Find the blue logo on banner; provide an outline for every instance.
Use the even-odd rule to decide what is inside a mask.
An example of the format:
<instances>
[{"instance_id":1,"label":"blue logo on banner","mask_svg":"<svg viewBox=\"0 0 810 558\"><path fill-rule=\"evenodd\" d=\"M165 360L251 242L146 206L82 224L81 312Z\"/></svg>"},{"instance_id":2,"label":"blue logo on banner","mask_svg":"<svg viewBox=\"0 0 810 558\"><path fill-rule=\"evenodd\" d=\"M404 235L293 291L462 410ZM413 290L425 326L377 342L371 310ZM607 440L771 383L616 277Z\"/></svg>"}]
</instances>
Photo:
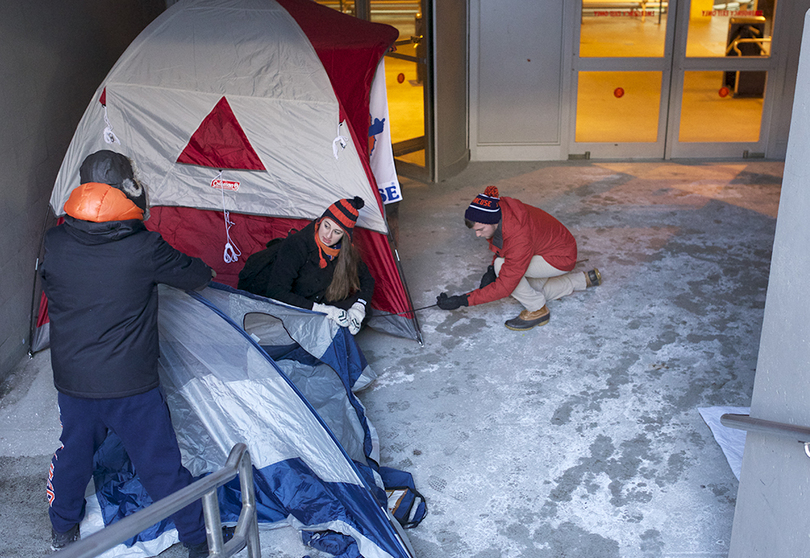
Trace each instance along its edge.
<instances>
[{"instance_id":1,"label":"blue logo on banner","mask_svg":"<svg viewBox=\"0 0 810 558\"><path fill-rule=\"evenodd\" d=\"M376 136L381 133L382 133L385 127L385 119L373 118L373 123L369 126L368 137L370 138L369 143L369 155L373 154L376 144Z\"/></svg>"}]
</instances>

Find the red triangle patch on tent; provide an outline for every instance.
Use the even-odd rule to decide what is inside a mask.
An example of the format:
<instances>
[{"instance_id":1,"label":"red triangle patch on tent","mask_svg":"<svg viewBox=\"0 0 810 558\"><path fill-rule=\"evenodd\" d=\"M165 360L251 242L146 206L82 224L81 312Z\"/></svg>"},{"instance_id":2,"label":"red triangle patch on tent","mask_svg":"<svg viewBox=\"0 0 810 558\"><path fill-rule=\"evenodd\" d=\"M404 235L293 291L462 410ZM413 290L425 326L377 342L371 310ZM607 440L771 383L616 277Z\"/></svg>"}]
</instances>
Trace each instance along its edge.
<instances>
[{"instance_id":1,"label":"red triangle patch on tent","mask_svg":"<svg viewBox=\"0 0 810 558\"><path fill-rule=\"evenodd\" d=\"M237 120L224 95L201 123L178 158L177 163L197 165L221 169L266 170Z\"/></svg>"}]
</instances>

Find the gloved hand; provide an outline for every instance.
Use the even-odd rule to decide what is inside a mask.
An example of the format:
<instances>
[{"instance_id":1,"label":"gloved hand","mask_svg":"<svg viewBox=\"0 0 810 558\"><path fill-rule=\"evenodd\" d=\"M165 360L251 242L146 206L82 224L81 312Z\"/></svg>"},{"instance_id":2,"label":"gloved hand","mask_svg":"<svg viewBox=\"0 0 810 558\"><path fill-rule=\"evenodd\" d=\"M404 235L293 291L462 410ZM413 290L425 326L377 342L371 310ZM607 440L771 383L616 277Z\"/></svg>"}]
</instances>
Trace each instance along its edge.
<instances>
[{"instance_id":1,"label":"gloved hand","mask_svg":"<svg viewBox=\"0 0 810 558\"><path fill-rule=\"evenodd\" d=\"M479 289L481 289L492 283L496 281L497 277L495 273L494 266L490 265L485 272L482 277L480 282Z\"/></svg>"},{"instance_id":2,"label":"gloved hand","mask_svg":"<svg viewBox=\"0 0 810 558\"><path fill-rule=\"evenodd\" d=\"M468 294L449 296L445 293L441 293L437 298L437 304L440 309L447 310L454 310L462 306L468 306Z\"/></svg>"},{"instance_id":3,"label":"gloved hand","mask_svg":"<svg viewBox=\"0 0 810 558\"><path fill-rule=\"evenodd\" d=\"M346 311L331 305L327 305L318 303L313 303L313 311L324 313L332 320L342 327L349 327L349 319Z\"/></svg>"},{"instance_id":4,"label":"gloved hand","mask_svg":"<svg viewBox=\"0 0 810 558\"><path fill-rule=\"evenodd\" d=\"M359 331L366 313L365 304L359 301L351 306L347 312L349 320L349 331L352 335L356 335Z\"/></svg>"}]
</instances>

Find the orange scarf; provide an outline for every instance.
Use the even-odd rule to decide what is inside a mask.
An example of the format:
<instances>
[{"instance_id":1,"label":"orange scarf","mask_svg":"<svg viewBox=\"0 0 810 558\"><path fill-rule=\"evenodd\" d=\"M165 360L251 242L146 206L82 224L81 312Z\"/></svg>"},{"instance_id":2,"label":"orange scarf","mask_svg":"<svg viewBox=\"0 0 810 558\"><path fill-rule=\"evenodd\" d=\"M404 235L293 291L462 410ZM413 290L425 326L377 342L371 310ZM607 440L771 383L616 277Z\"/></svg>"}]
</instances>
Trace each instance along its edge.
<instances>
[{"instance_id":1,"label":"orange scarf","mask_svg":"<svg viewBox=\"0 0 810 558\"><path fill-rule=\"evenodd\" d=\"M315 230L315 235L314 233L316 244L319 249L319 267L322 269L326 268L327 264L324 254L331 260L335 259L338 255L340 251L340 248L335 248L324 245L319 236L319 232L320 220L316 223Z\"/></svg>"}]
</instances>

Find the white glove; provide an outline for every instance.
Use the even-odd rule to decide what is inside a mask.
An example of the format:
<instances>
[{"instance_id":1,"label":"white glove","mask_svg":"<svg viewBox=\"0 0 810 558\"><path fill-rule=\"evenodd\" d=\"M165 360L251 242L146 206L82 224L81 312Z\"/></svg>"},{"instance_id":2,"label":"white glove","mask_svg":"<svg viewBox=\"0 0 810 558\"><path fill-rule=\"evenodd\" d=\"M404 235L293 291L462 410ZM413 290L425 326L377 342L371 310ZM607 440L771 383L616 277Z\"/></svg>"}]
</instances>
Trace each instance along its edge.
<instances>
[{"instance_id":1,"label":"white glove","mask_svg":"<svg viewBox=\"0 0 810 558\"><path fill-rule=\"evenodd\" d=\"M356 335L359 331L366 313L365 304L359 301L353 304L347 312L349 320L349 330L352 335Z\"/></svg>"},{"instance_id":2,"label":"white glove","mask_svg":"<svg viewBox=\"0 0 810 558\"><path fill-rule=\"evenodd\" d=\"M350 322L346 311L331 305L326 305L318 303L313 303L313 311L314 311L326 314L328 318L332 320L342 327L349 327Z\"/></svg>"}]
</instances>

